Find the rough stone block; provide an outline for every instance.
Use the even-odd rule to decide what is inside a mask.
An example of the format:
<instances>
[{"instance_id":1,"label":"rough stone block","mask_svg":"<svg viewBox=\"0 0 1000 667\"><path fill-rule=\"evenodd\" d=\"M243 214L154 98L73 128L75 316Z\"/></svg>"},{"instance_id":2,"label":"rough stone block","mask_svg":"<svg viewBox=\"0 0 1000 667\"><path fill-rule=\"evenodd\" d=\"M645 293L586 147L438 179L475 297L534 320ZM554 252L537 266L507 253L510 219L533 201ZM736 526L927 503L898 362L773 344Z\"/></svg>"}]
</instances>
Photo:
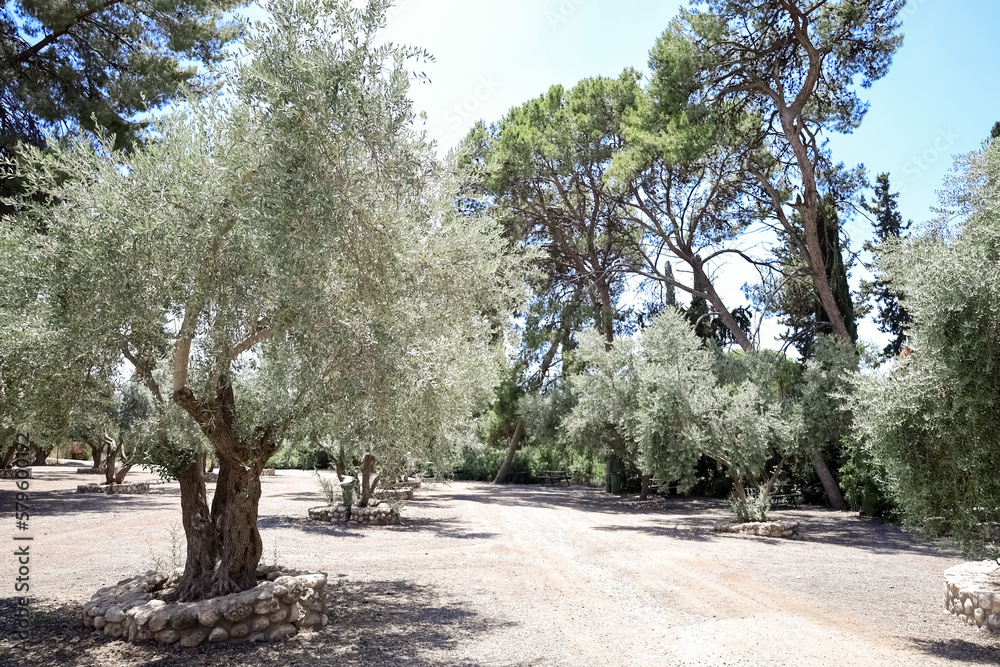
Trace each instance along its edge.
<instances>
[{"instance_id":1,"label":"rough stone block","mask_svg":"<svg viewBox=\"0 0 1000 667\"><path fill-rule=\"evenodd\" d=\"M187 647L192 647L200 645L205 640L207 633L202 630L197 629L188 632L183 635L180 640L180 645Z\"/></svg>"},{"instance_id":2,"label":"rough stone block","mask_svg":"<svg viewBox=\"0 0 1000 667\"><path fill-rule=\"evenodd\" d=\"M171 629L167 629L154 633L154 637L157 642L163 644L172 644L178 641L181 635L176 631Z\"/></svg>"},{"instance_id":3,"label":"rough stone block","mask_svg":"<svg viewBox=\"0 0 1000 667\"><path fill-rule=\"evenodd\" d=\"M193 627L199 623L197 610L189 607L176 610L172 615L170 627L177 630L183 630Z\"/></svg>"},{"instance_id":4,"label":"rough stone block","mask_svg":"<svg viewBox=\"0 0 1000 667\"><path fill-rule=\"evenodd\" d=\"M170 621L170 615L165 610L161 610L154 613L150 618L148 624L148 629L155 634L165 629Z\"/></svg>"},{"instance_id":5,"label":"rough stone block","mask_svg":"<svg viewBox=\"0 0 1000 667\"><path fill-rule=\"evenodd\" d=\"M105 612L105 620L109 623L119 623L123 622L125 618L125 614L122 608L118 606L112 606Z\"/></svg>"},{"instance_id":6,"label":"rough stone block","mask_svg":"<svg viewBox=\"0 0 1000 667\"><path fill-rule=\"evenodd\" d=\"M209 606L205 605L200 607L198 611L198 622L202 625L209 627L213 627L217 625L221 616L218 610L213 606Z\"/></svg>"},{"instance_id":7,"label":"rough stone block","mask_svg":"<svg viewBox=\"0 0 1000 667\"><path fill-rule=\"evenodd\" d=\"M293 636L298 632L295 626L291 624L283 624L270 630L267 634L267 638L271 641L281 640Z\"/></svg>"},{"instance_id":8,"label":"rough stone block","mask_svg":"<svg viewBox=\"0 0 1000 667\"><path fill-rule=\"evenodd\" d=\"M253 610L249 605L240 603L231 606L223 612L223 616L228 620L232 622L240 621L251 615Z\"/></svg>"},{"instance_id":9,"label":"rough stone block","mask_svg":"<svg viewBox=\"0 0 1000 667\"><path fill-rule=\"evenodd\" d=\"M254 607L254 612L259 615L269 614L277 611L280 607L279 601L273 597L269 597L269 598L257 601Z\"/></svg>"}]
</instances>

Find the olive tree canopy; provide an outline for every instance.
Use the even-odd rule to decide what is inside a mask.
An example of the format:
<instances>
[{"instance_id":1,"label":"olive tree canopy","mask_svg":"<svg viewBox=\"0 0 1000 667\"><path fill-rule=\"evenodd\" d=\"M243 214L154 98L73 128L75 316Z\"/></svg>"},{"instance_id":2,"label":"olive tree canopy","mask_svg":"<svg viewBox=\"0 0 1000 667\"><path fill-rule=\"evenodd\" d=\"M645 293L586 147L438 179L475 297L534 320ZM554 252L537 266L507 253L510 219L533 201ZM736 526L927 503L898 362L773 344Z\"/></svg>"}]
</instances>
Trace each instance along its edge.
<instances>
[{"instance_id":1,"label":"olive tree canopy","mask_svg":"<svg viewBox=\"0 0 1000 667\"><path fill-rule=\"evenodd\" d=\"M341 438L364 441L374 450L431 445L458 429L479 389L494 384L512 291L511 271L497 230L484 218L455 214L445 172L413 130L406 63L422 52L376 42L387 0L291 2L277 1L267 6L273 20L246 43L249 55L229 80L231 96L181 109L156 126L156 136L141 150L122 155L106 140L95 152L87 139L33 158L40 166L26 174L28 210L4 230L2 252L27 254L37 274L38 296L71 340L87 339L96 350L114 351L127 360L158 402L177 404L198 425L219 456L219 480L211 506L207 503L201 467L195 460L175 473L181 483L187 559L179 595L190 600L253 587L262 547L256 523L261 470L286 436L324 422ZM43 223L49 232L41 237L32 230Z\"/></svg>"}]
</instances>

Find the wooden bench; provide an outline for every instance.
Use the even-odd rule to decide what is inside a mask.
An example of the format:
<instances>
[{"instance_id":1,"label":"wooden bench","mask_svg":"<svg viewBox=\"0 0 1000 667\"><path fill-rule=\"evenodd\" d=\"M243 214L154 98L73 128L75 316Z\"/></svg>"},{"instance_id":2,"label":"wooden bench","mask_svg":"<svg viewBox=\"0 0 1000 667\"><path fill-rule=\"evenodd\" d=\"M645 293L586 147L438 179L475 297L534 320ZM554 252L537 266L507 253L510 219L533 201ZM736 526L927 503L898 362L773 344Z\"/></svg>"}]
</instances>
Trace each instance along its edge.
<instances>
[{"instance_id":1,"label":"wooden bench","mask_svg":"<svg viewBox=\"0 0 1000 667\"><path fill-rule=\"evenodd\" d=\"M543 485L552 484L558 484L564 481L568 487L571 480L570 476L567 472L563 471L548 470L543 472L543 474L538 478L543 481Z\"/></svg>"},{"instance_id":2,"label":"wooden bench","mask_svg":"<svg viewBox=\"0 0 1000 667\"><path fill-rule=\"evenodd\" d=\"M794 489L787 493L782 493L772 494L770 498L773 506L783 506L796 507L802 504L803 498L801 492Z\"/></svg>"}]
</instances>

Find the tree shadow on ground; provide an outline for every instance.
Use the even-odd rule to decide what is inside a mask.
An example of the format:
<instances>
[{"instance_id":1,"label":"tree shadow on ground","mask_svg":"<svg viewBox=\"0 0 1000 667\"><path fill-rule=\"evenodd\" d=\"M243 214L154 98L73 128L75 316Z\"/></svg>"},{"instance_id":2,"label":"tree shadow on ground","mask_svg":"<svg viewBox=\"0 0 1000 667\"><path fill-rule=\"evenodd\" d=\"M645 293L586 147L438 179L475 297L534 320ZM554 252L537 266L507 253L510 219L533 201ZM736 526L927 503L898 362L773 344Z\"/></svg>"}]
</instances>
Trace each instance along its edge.
<instances>
[{"instance_id":1,"label":"tree shadow on ground","mask_svg":"<svg viewBox=\"0 0 1000 667\"><path fill-rule=\"evenodd\" d=\"M403 517L402 524L394 529L401 532L431 532L437 537L449 539L491 539L499 536L498 533L482 531L476 532L470 532L465 529L465 523L455 519L446 520L417 517Z\"/></svg>"},{"instance_id":2,"label":"tree shadow on ground","mask_svg":"<svg viewBox=\"0 0 1000 667\"><path fill-rule=\"evenodd\" d=\"M932 640L910 639L911 643L918 649L927 655L970 664L984 664L995 665L999 663L998 650L1000 646L1000 639L989 637L984 639L989 643L980 644L961 639L939 640Z\"/></svg>"},{"instance_id":3,"label":"tree shadow on ground","mask_svg":"<svg viewBox=\"0 0 1000 667\"><path fill-rule=\"evenodd\" d=\"M567 509L613 515L645 515L668 528L676 524L689 526L698 531L709 531L714 523L732 518L724 500L681 496L664 497L656 503L634 507L622 503L621 498L587 487L560 488L525 485L495 485L466 483L465 487L441 495L458 501L505 505L520 505L553 509ZM771 520L791 520L800 522L801 540L860 549L875 554L908 553L943 557L960 556L958 550L941 541L929 542L906 532L898 525L859 517L856 513L840 512L817 506L804 506L792 509L776 509L771 512ZM655 534L657 530L639 527L634 529ZM744 537L724 534L728 537Z\"/></svg>"},{"instance_id":4,"label":"tree shadow on ground","mask_svg":"<svg viewBox=\"0 0 1000 667\"><path fill-rule=\"evenodd\" d=\"M627 508L618 504L618 498L611 496L600 496L598 492L592 489L580 487L560 487L529 485L508 485L496 486L483 484L483 489L443 491L441 495L459 501L516 506L520 505L558 509L568 508L582 511L617 514L629 512Z\"/></svg>"},{"instance_id":5,"label":"tree shadow on ground","mask_svg":"<svg viewBox=\"0 0 1000 667\"><path fill-rule=\"evenodd\" d=\"M636 532L654 536L663 537L688 541L705 542L712 541L714 536L708 530L690 526L681 526L677 524L660 524L656 525L632 526L611 525L607 526L596 526L591 529L608 532Z\"/></svg>"},{"instance_id":6,"label":"tree shadow on ground","mask_svg":"<svg viewBox=\"0 0 1000 667\"><path fill-rule=\"evenodd\" d=\"M31 516L85 514L103 515L109 512L144 511L156 511L177 508L178 504L159 493L133 494L77 493L73 490L38 491L29 490L29 505ZM0 517L13 513L16 489L12 486L4 488L0 487Z\"/></svg>"},{"instance_id":7,"label":"tree shadow on ground","mask_svg":"<svg viewBox=\"0 0 1000 667\"><path fill-rule=\"evenodd\" d=\"M318 632L304 633L279 644L205 645L190 649L113 641L82 626L79 605L35 604L32 634L25 651L13 647L15 599L0 597L0 665L17 664L26 667L52 666L135 667L142 665L157 667L202 667L210 665L239 665L243 667L272 667L378 665L450 665L469 664L469 660L456 658L464 638L479 637L513 625L487 618L461 603L441 600L433 588L406 581L353 582L333 579L327 587L327 612L331 623Z\"/></svg>"},{"instance_id":8,"label":"tree shadow on ground","mask_svg":"<svg viewBox=\"0 0 1000 667\"><path fill-rule=\"evenodd\" d=\"M800 521L801 540L860 549L877 554L889 554L902 552L939 557L960 557L960 552L955 546L944 541L928 541L906 532L900 525L859 517L855 514L841 513L831 511L813 510L797 518L793 510L780 518Z\"/></svg>"},{"instance_id":9,"label":"tree shadow on ground","mask_svg":"<svg viewBox=\"0 0 1000 667\"><path fill-rule=\"evenodd\" d=\"M349 523L330 523L301 518L271 515L259 517L258 523L259 529L290 528L313 534L328 535L332 537L361 537L371 531L385 530L404 533L419 532L431 532L437 537L449 539L488 539L496 537L497 533L481 531L472 533L464 528L466 524L456 519L437 519L402 516L402 524L387 526L368 526L362 527Z\"/></svg>"}]
</instances>

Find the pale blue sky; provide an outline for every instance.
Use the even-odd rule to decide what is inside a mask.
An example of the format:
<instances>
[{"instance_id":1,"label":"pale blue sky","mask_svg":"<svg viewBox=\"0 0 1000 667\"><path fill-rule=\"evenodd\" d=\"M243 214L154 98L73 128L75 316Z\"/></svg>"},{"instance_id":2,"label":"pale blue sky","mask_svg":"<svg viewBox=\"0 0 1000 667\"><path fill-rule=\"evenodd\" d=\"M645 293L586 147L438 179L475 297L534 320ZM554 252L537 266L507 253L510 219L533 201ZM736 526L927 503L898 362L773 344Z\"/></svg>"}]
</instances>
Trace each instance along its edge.
<instances>
[{"instance_id":1,"label":"pale blue sky","mask_svg":"<svg viewBox=\"0 0 1000 667\"><path fill-rule=\"evenodd\" d=\"M512 107L545 92L551 84L573 85L582 78L599 75L613 76L629 65L645 72L649 48L684 2L670 0L403 0L390 13L386 36L393 41L426 48L437 60L425 68L432 82L415 86L412 95L417 108L427 112L427 129L445 151L457 143L477 119L494 122ZM888 170L904 216L918 223L926 221L954 155L977 149L1000 116L1000 52L995 35L1000 23L1000 2L993 0L910 0L902 15L905 40L887 76L861 94L872 106L861 128L854 135L830 137L835 159L849 165L864 163L872 176ZM871 235L868 221L860 218L845 225L856 248ZM728 300L739 301L739 288L747 277L726 276ZM862 326L862 338L880 337L871 323Z\"/></svg>"}]
</instances>

